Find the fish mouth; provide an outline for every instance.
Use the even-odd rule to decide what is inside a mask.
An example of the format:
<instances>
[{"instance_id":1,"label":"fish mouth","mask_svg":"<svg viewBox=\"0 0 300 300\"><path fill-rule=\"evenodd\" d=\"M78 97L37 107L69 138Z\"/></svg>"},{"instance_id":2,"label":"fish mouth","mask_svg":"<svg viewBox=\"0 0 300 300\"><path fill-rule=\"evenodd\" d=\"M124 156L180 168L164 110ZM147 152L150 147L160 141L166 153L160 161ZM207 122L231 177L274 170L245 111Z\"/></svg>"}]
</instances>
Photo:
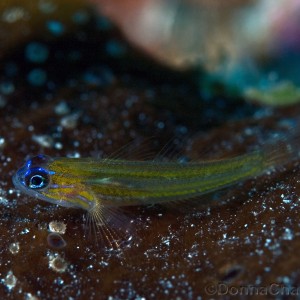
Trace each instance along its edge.
<instances>
[{"instance_id":1,"label":"fish mouth","mask_svg":"<svg viewBox=\"0 0 300 300\"><path fill-rule=\"evenodd\" d=\"M25 186L24 188L24 179L21 178L24 178L24 171L25 170L21 169L19 170L13 175L12 180L15 187L20 190L24 190Z\"/></svg>"},{"instance_id":2,"label":"fish mouth","mask_svg":"<svg viewBox=\"0 0 300 300\"><path fill-rule=\"evenodd\" d=\"M21 169L15 173L12 178L12 181L16 189L20 191L25 194L33 196L37 196L35 195L33 195L32 191L31 191L25 186L24 175L24 169Z\"/></svg>"},{"instance_id":3,"label":"fish mouth","mask_svg":"<svg viewBox=\"0 0 300 300\"><path fill-rule=\"evenodd\" d=\"M18 170L12 177L12 181L16 189L20 191L25 195L48 202L54 204L59 204L59 205L67 207L72 206L72 204L66 201L59 200L53 199L49 197L42 192L42 190L37 191L33 190L26 186L25 181L25 175L28 169L25 165L24 167Z\"/></svg>"},{"instance_id":4,"label":"fish mouth","mask_svg":"<svg viewBox=\"0 0 300 300\"><path fill-rule=\"evenodd\" d=\"M34 193L29 189L26 187L25 182L25 174L27 169L28 168L24 167L20 169L13 175L12 179L13 185L14 183L15 188L28 195L35 196L36 196L36 193Z\"/></svg>"}]
</instances>

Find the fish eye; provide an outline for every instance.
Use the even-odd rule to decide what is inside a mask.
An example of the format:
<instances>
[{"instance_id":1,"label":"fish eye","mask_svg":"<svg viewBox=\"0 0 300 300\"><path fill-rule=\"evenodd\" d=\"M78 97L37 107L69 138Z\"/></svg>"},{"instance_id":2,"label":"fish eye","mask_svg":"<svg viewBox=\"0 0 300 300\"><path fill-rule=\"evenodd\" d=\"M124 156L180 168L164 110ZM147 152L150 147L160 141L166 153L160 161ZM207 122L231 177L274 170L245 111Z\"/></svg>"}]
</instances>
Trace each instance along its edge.
<instances>
[{"instance_id":1,"label":"fish eye","mask_svg":"<svg viewBox=\"0 0 300 300\"><path fill-rule=\"evenodd\" d=\"M38 189L42 189L48 186L49 182L50 182L50 178L49 174L45 169L41 168L32 168L28 170L25 175L25 184L28 188L38 190Z\"/></svg>"}]
</instances>

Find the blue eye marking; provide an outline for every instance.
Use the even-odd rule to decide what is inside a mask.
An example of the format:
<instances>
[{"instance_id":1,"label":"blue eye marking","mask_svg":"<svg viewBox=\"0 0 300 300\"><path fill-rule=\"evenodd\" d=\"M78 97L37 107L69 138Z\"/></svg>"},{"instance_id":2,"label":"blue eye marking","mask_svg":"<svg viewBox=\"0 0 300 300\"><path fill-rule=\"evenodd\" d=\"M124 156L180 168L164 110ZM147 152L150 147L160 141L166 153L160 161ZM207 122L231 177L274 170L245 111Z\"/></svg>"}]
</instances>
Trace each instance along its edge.
<instances>
[{"instance_id":1,"label":"blue eye marking","mask_svg":"<svg viewBox=\"0 0 300 300\"><path fill-rule=\"evenodd\" d=\"M27 169L30 169L32 167L39 167L48 163L50 159L48 156L41 154L40 154L28 160L27 161L25 164Z\"/></svg>"},{"instance_id":2,"label":"blue eye marking","mask_svg":"<svg viewBox=\"0 0 300 300\"><path fill-rule=\"evenodd\" d=\"M55 171L49 170L49 165L53 160L52 158L41 154L31 158L27 160L23 166L16 172L12 179L15 186L20 190L32 196L37 197L42 197L40 192L47 188L52 188L51 183L51 176L55 174Z\"/></svg>"},{"instance_id":3,"label":"blue eye marking","mask_svg":"<svg viewBox=\"0 0 300 300\"><path fill-rule=\"evenodd\" d=\"M46 170L40 167L35 167L37 168L31 168L27 170L24 176L24 185L29 188L32 189L37 190L45 188L49 185L50 181L50 173Z\"/></svg>"}]
</instances>

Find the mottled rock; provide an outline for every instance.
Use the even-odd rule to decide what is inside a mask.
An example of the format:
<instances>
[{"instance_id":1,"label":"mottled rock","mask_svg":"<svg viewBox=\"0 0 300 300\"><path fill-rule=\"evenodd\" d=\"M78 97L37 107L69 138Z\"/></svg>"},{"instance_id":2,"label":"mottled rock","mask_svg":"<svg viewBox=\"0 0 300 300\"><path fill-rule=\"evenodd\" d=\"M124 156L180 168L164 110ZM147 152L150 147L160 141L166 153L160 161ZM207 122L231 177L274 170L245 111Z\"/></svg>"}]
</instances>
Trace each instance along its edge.
<instances>
[{"instance_id":1,"label":"mottled rock","mask_svg":"<svg viewBox=\"0 0 300 300\"><path fill-rule=\"evenodd\" d=\"M130 46L112 26L90 13L89 22L69 31L68 36L45 38L36 24L34 35L23 37L12 31L11 42L6 42L2 52L0 83L0 132L0 238L1 242L0 275L0 299L145 299L207 299L216 296L217 292L231 294L242 286L267 288L268 294L286 295L300 284L298 254L300 246L299 238L299 166L296 162L204 198L206 204L194 208L178 203L177 207L126 207L125 212L133 222L130 227L130 234L119 251L107 250L101 242L85 235L84 211L56 206L22 194L13 187L11 177L28 157L41 153L54 156L87 157L105 157L131 141L131 146L121 151L123 155L135 158L158 152L172 139L177 143L176 152L188 159L222 158L247 152L277 134L284 141L292 127L296 126L300 110L299 106L279 109L250 105L239 99L219 97L207 102L199 96L201 92L192 72L175 72L155 63ZM49 231L57 223L66 225L62 233L63 247L54 247L49 241ZM40 83L41 76L28 81L28 73L37 68L45 72L46 78ZM44 14L31 15L30 23L45 22ZM61 16L64 25L70 14L66 12ZM146 149L141 141L151 138ZM6 8L17 6L6 1ZM26 55L33 45L34 51ZM131 152L134 147L142 149ZM239 289L240 296L246 292ZM78 19L86 18L79 14Z\"/></svg>"}]
</instances>

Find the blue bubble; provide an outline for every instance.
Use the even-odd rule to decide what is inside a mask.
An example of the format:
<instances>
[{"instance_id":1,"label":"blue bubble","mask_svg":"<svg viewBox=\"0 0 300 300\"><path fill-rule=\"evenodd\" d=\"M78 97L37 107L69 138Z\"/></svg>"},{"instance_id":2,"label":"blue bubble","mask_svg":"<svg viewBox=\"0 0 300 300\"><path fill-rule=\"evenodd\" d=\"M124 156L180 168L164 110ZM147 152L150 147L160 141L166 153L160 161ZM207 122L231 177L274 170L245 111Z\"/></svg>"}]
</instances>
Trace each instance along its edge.
<instances>
[{"instance_id":1,"label":"blue bubble","mask_svg":"<svg viewBox=\"0 0 300 300\"><path fill-rule=\"evenodd\" d=\"M112 23L106 18L102 16L101 16L97 18L96 24L98 29L101 30L105 31L110 30L113 28Z\"/></svg>"},{"instance_id":2,"label":"blue bubble","mask_svg":"<svg viewBox=\"0 0 300 300\"><path fill-rule=\"evenodd\" d=\"M63 34L65 30L65 25L60 22L55 20L51 20L51 21L46 22L47 28L53 35L58 36L62 35Z\"/></svg>"},{"instance_id":3,"label":"blue bubble","mask_svg":"<svg viewBox=\"0 0 300 300\"><path fill-rule=\"evenodd\" d=\"M72 16L72 19L75 23L80 24L84 24L88 22L89 18L89 14L85 11L79 11L75 12Z\"/></svg>"},{"instance_id":4,"label":"blue bubble","mask_svg":"<svg viewBox=\"0 0 300 300\"><path fill-rule=\"evenodd\" d=\"M105 48L107 53L111 56L116 57L121 57L125 54L126 50L126 48L124 44L116 40L112 40L108 41Z\"/></svg>"},{"instance_id":5,"label":"blue bubble","mask_svg":"<svg viewBox=\"0 0 300 300\"><path fill-rule=\"evenodd\" d=\"M89 68L83 75L83 79L86 83L91 85L106 86L112 84L112 83L114 80L114 76L111 70L106 67L102 66L103 67L97 67Z\"/></svg>"},{"instance_id":6,"label":"blue bubble","mask_svg":"<svg viewBox=\"0 0 300 300\"><path fill-rule=\"evenodd\" d=\"M28 73L27 78L28 81L31 85L36 86L40 86L44 85L47 79L47 74L44 70L39 68L35 68Z\"/></svg>"},{"instance_id":7,"label":"blue bubble","mask_svg":"<svg viewBox=\"0 0 300 300\"><path fill-rule=\"evenodd\" d=\"M15 91L15 87L13 83L14 82L7 81L5 81L0 83L0 92L5 95L9 95L13 93Z\"/></svg>"},{"instance_id":8,"label":"blue bubble","mask_svg":"<svg viewBox=\"0 0 300 300\"><path fill-rule=\"evenodd\" d=\"M46 61L48 57L49 53L49 51L47 47L43 44L38 42L33 42L29 44L28 44L25 50L25 55L27 59L31 62L36 63L42 63Z\"/></svg>"}]
</instances>

